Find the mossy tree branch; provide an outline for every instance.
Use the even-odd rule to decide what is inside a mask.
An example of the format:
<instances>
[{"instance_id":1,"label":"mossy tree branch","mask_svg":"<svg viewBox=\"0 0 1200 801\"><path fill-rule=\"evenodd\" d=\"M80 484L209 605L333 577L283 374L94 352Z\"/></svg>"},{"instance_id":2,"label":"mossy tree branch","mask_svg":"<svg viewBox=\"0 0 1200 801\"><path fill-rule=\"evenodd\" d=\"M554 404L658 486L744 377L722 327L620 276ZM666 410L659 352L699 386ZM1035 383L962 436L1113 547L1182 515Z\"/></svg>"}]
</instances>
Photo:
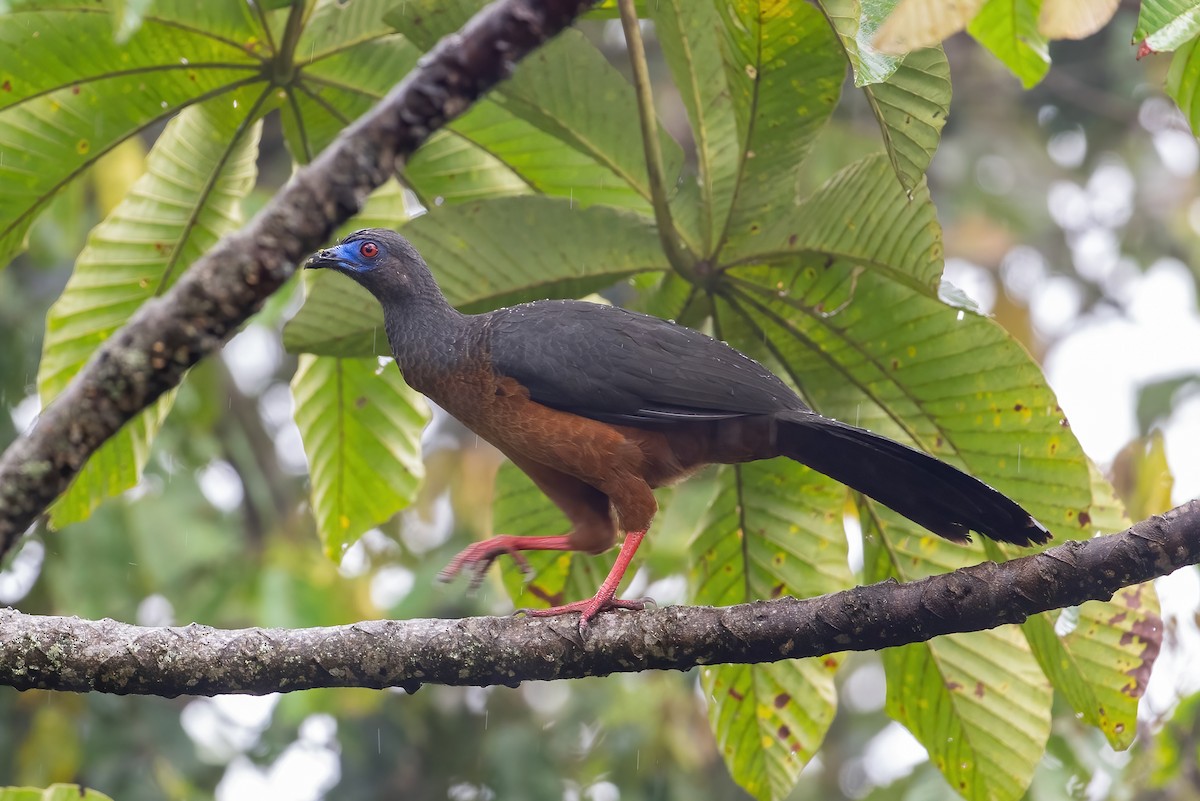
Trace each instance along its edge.
<instances>
[{"instance_id":1,"label":"mossy tree branch","mask_svg":"<svg viewBox=\"0 0 1200 801\"><path fill-rule=\"evenodd\" d=\"M935 636L1021 622L1032 614L1110 597L1119 588L1147 581L1200 561L1200 499L1164 514L1141 522L1120 534L1066 543L1041 553L998 564L989 562L911 583L884 582L807 600L785 598L723 608L681 607L599 615L581 639L575 615L546 619L481 617L458 620L371 621L327 628L221 630L195 625L179 628L145 628L116 622L28 615L12 610L0 611L0 686L167 696L271 692L337 686L418 688L423 683L462 685L518 684L522 681L573 678L657 669L683 669L713 663L758 663L851 650L873 650L927 640Z\"/></svg>"}]
</instances>

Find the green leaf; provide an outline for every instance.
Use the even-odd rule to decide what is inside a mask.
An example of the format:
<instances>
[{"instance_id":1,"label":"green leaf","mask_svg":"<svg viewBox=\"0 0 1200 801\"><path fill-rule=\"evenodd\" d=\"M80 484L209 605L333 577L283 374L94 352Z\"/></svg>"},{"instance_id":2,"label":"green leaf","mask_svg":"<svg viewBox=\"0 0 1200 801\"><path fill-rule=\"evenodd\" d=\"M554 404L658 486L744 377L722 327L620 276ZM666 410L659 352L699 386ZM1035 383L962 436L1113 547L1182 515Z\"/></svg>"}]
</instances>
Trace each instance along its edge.
<instances>
[{"instance_id":1,"label":"green leaf","mask_svg":"<svg viewBox=\"0 0 1200 801\"><path fill-rule=\"evenodd\" d=\"M940 46L911 52L886 81L865 87L864 91L879 123L891 164L906 191L914 192L920 183L936 149L949 112L951 93L949 64Z\"/></svg>"},{"instance_id":2,"label":"green leaf","mask_svg":"<svg viewBox=\"0 0 1200 801\"><path fill-rule=\"evenodd\" d=\"M725 35L722 51L741 142L740 165L732 208L717 245L756 233L770 222L794 217L800 205L801 165L815 138L837 104L846 66L836 39L819 10L811 6L760 0L743 4L719 4Z\"/></svg>"},{"instance_id":3,"label":"green leaf","mask_svg":"<svg viewBox=\"0 0 1200 801\"><path fill-rule=\"evenodd\" d=\"M148 157L146 173L135 183L127 197L92 232L63 293L49 311L38 380L40 396L46 404L63 391L99 345L123 325L142 303L168 289L185 269L224 234L239 227L242 201L255 182L260 126L255 120L255 98L246 96L236 111L222 99L187 109L169 123ZM125 426L90 458L67 492L51 509L51 523L58 528L86 518L101 501L136 485L148 457L150 445L170 408L175 393L168 393ZM165 351L158 357L165 361L173 356Z\"/></svg>"},{"instance_id":4,"label":"green leaf","mask_svg":"<svg viewBox=\"0 0 1200 801\"><path fill-rule=\"evenodd\" d=\"M1198 39L1193 39L1177 49L1171 61L1166 83L1167 94L1174 100L1187 119L1194 136L1200 136L1200 55L1197 51Z\"/></svg>"},{"instance_id":5,"label":"green leaf","mask_svg":"<svg viewBox=\"0 0 1200 801\"><path fill-rule=\"evenodd\" d=\"M1151 582L1121 589L1107 602L1092 601L1071 609L1044 613L1031 617L1021 626L1037 660L1052 683L1084 721L1099 728L1115 750L1129 748L1136 734L1138 706L1161 645L1163 631L1157 594ZM1108 483L1094 466L1090 466L1093 489L1090 525L1077 533L1080 540L1098 533L1112 534L1130 525Z\"/></svg>"},{"instance_id":6,"label":"green leaf","mask_svg":"<svg viewBox=\"0 0 1200 801\"><path fill-rule=\"evenodd\" d=\"M125 138L157 122L174 117L181 107L261 79L257 32L249 4L227 1L199 5L178 1L160 3L123 46L113 40L113 22L106 13L80 13L77 3L22 3L0 18L0 147L6 156L0 163L0 182L6 189L0 196L0 263L5 263L19 250L31 222L57 192Z\"/></svg>"},{"instance_id":7,"label":"green leaf","mask_svg":"<svg viewBox=\"0 0 1200 801\"><path fill-rule=\"evenodd\" d=\"M1051 689L1017 626L1005 626L998 629L947 636L882 652L887 681L887 712L908 728L928 751L930 758L955 791L970 801L1008 801L1022 797L1042 756L1050 730ZM860 508L866 551L866 580L875 582L890 578L906 581L954 570L976 561L971 551L944 540L879 506L863 504Z\"/></svg>"},{"instance_id":8,"label":"green leaf","mask_svg":"<svg viewBox=\"0 0 1200 801\"><path fill-rule=\"evenodd\" d=\"M420 436L429 415L421 396L407 386L393 363L381 366L376 359L346 359L303 355L291 384L295 405L295 421L301 432L310 469L312 507L326 554L335 561L367 530L382 523L412 501L424 469L420 456Z\"/></svg>"},{"instance_id":9,"label":"green leaf","mask_svg":"<svg viewBox=\"0 0 1200 801\"><path fill-rule=\"evenodd\" d=\"M1038 30L1038 18L1042 0L987 0L967 28L968 32L981 44L1002 61L1027 89L1039 83L1049 70L1050 60L1047 38Z\"/></svg>"},{"instance_id":10,"label":"green leaf","mask_svg":"<svg viewBox=\"0 0 1200 801\"><path fill-rule=\"evenodd\" d=\"M467 199L533 191L560 196L582 207L599 202L649 211L649 204L635 189L617 178L609 167L555 135L547 132L485 98L433 137L405 165L405 179L430 207L438 199ZM413 68L421 51L397 33L381 36L373 28L361 34L366 40L320 56L300 69L296 90L284 111L284 129L292 154L305 162L327 145L345 125L364 113L390 90L396 77ZM451 165L461 172L449 172Z\"/></svg>"},{"instance_id":11,"label":"green leaf","mask_svg":"<svg viewBox=\"0 0 1200 801\"><path fill-rule=\"evenodd\" d=\"M903 58L883 53L875 47L874 40L879 27L895 7L897 0L882 0L864 3L859 0L821 0L820 4L839 38L852 67L856 88L885 81L894 73L902 62Z\"/></svg>"},{"instance_id":12,"label":"green leaf","mask_svg":"<svg viewBox=\"0 0 1200 801\"><path fill-rule=\"evenodd\" d=\"M1200 7L1192 0L1143 0L1134 34L1134 41L1143 43L1144 47L1154 52L1165 52L1175 50L1196 37L1200 32Z\"/></svg>"},{"instance_id":13,"label":"green leaf","mask_svg":"<svg viewBox=\"0 0 1200 801\"><path fill-rule=\"evenodd\" d=\"M440 209L417 218L402 229L426 260L450 301L464 311L482 311L532 298L581 296L639 272L667 269L655 229L647 218L600 206L579 210L563 199L529 196L482 201ZM312 295L284 332L284 345L291 351L346 356L375 354L381 346L382 314L376 302L365 303L370 296L342 276L321 276ZM512 232L532 230L540 231L535 247Z\"/></svg>"},{"instance_id":14,"label":"green leaf","mask_svg":"<svg viewBox=\"0 0 1200 801\"><path fill-rule=\"evenodd\" d=\"M732 241L722 255L726 265L777 261L796 254L819 254L829 259L847 258L859 265L930 292L937 288L941 273L943 252L940 227L926 187L922 184L909 196L897 182L887 159L876 155L845 168L791 211L759 229Z\"/></svg>"},{"instance_id":15,"label":"green leaf","mask_svg":"<svg viewBox=\"0 0 1200 801\"><path fill-rule=\"evenodd\" d=\"M960 467L1018 501L1053 531L1077 531L1092 501L1086 459L1070 430L1062 426L1062 414L1037 365L1019 344L991 320L950 307L910 287L840 261L829 264L807 260L785 268L740 268L731 275L734 301L818 411L908 443Z\"/></svg>"},{"instance_id":16,"label":"green leaf","mask_svg":"<svg viewBox=\"0 0 1200 801\"><path fill-rule=\"evenodd\" d=\"M786 595L808 596L837 591L852 585L841 513L847 496L845 487L793 461L778 459L718 469L718 493L692 547L695 603L721 606ZM758 799L776 799L788 796L802 769L820 746L836 710L833 674L840 662L838 655L770 664L704 667L700 676L708 704L709 719L720 751L734 779Z\"/></svg>"},{"instance_id":17,"label":"green leaf","mask_svg":"<svg viewBox=\"0 0 1200 801\"><path fill-rule=\"evenodd\" d=\"M951 92L949 65L940 46L915 51L904 57L883 54L874 48L873 39L883 18L893 9L894 0L863 4L856 0L823 0L822 4L854 69L855 85L862 88L878 121L892 165L906 190L912 191L920 181L936 148L949 111Z\"/></svg>"},{"instance_id":18,"label":"green leaf","mask_svg":"<svg viewBox=\"0 0 1200 801\"><path fill-rule=\"evenodd\" d=\"M1024 640L1010 627L941 638L882 652L887 682L887 714L906 726L928 751L930 758L954 790L970 801L1007 801L1023 797L1044 751L1050 730L1051 692Z\"/></svg>"},{"instance_id":19,"label":"green leaf","mask_svg":"<svg viewBox=\"0 0 1200 801\"><path fill-rule=\"evenodd\" d=\"M386 13L392 10L394 5L384 2L346 2L342 0L318 0L310 14L298 40L295 51L300 67L357 49L359 45L393 37L394 29L385 19ZM378 76L377 81L388 80L394 85L408 69L386 76Z\"/></svg>"},{"instance_id":20,"label":"green leaf","mask_svg":"<svg viewBox=\"0 0 1200 801\"><path fill-rule=\"evenodd\" d=\"M86 789L79 785L65 784L55 784L44 789L27 787L0 787L0 801L113 801L110 797L93 789Z\"/></svg>"},{"instance_id":21,"label":"green leaf","mask_svg":"<svg viewBox=\"0 0 1200 801\"><path fill-rule=\"evenodd\" d=\"M638 124L636 97L630 84L580 32L568 29L521 62L510 79L496 87L489 97L505 111L571 147L608 172L610 182L632 188L640 200L629 208L648 211L650 191ZM484 4L478 0L412 0L386 17L403 35L422 49L429 49L441 36L454 31ZM682 149L664 132L659 136L668 180L674 181L682 162Z\"/></svg>"},{"instance_id":22,"label":"green leaf","mask_svg":"<svg viewBox=\"0 0 1200 801\"><path fill-rule=\"evenodd\" d=\"M496 103L480 102L450 124L450 130L499 160L511 170L534 191L567 199L573 205L581 208L601 203L650 214L650 205L636 188L618 179L610 168L592 156L575 148L567 141L543 130Z\"/></svg>"},{"instance_id":23,"label":"green leaf","mask_svg":"<svg viewBox=\"0 0 1200 801\"><path fill-rule=\"evenodd\" d=\"M315 42L303 37L296 51L299 60L294 87L289 93L282 117L284 135L293 159L306 164L329 144L343 128L366 112L387 93L398 79L415 67L421 51L399 36L368 29L360 32L363 41L324 51L318 50ZM353 35L360 30L351 26L333 37L334 43ZM314 23L306 28L306 34L329 28L314 18ZM346 9L366 8L362 3L346 4Z\"/></svg>"},{"instance_id":24,"label":"green leaf","mask_svg":"<svg viewBox=\"0 0 1200 801\"><path fill-rule=\"evenodd\" d=\"M404 177L425 206L432 207L484 199L531 193L530 186L501 161L465 138L450 131L438 131L405 164ZM396 225L400 220L393 220L391 224Z\"/></svg>"},{"instance_id":25,"label":"green leaf","mask_svg":"<svg viewBox=\"0 0 1200 801\"><path fill-rule=\"evenodd\" d=\"M651 11L659 41L688 113L697 154L699 173L700 206L704 241L701 255L712 255L714 239L719 236L730 211L742 156L739 139L738 121L731 101L730 88L721 57L720 18L712 1L665 0L652 5ZM681 193L676 200L687 198Z\"/></svg>"}]
</instances>

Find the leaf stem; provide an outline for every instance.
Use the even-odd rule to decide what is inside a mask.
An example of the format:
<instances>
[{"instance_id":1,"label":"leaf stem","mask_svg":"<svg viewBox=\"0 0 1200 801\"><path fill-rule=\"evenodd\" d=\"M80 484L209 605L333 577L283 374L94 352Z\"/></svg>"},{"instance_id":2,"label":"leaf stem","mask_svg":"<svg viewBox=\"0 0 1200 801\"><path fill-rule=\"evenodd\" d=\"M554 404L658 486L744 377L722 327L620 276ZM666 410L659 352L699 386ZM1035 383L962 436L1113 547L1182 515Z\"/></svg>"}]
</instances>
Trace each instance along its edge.
<instances>
[{"instance_id":1,"label":"leaf stem","mask_svg":"<svg viewBox=\"0 0 1200 801\"><path fill-rule=\"evenodd\" d=\"M669 262L676 271L691 280L695 271L696 257L681 239L673 223L667 197L665 170L658 135L657 118L654 106L648 67L634 0L617 0L631 65L638 104L640 125L644 148L651 194L651 199L660 240Z\"/></svg>"}]
</instances>

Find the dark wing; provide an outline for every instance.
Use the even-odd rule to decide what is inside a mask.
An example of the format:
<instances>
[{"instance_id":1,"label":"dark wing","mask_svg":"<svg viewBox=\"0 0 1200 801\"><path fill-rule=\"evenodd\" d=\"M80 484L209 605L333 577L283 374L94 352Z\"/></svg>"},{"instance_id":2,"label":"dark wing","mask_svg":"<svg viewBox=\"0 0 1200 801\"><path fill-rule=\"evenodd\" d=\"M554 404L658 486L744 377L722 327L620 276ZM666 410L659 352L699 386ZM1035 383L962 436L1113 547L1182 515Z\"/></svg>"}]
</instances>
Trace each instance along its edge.
<instances>
[{"instance_id":1,"label":"dark wing","mask_svg":"<svg viewBox=\"0 0 1200 801\"><path fill-rule=\"evenodd\" d=\"M806 407L788 386L763 366L725 344L693 330L660 319L614 307L577 301L541 301L503 309L481 316L496 373L514 378L529 390L532 399L545 405L602 421L624 423L713 420Z\"/></svg>"}]
</instances>

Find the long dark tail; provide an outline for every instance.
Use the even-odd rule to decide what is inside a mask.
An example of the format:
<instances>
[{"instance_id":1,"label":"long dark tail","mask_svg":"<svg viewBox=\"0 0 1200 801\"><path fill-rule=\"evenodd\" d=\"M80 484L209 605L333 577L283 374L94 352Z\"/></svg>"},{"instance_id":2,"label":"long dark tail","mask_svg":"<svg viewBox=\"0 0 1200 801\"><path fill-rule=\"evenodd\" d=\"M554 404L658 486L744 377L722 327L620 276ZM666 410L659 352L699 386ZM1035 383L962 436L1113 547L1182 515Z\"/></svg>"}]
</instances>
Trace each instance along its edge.
<instances>
[{"instance_id":1,"label":"long dark tail","mask_svg":"<svg viewBox=\"0 0 1200 801\"><path fill-rule=\"evenodd\" d=\"M972 529L995 540L1022 545L1047 542L1052 535L1023 508L990 486L931 456L871 432L805 411L777 413L776 445L781 453L853 488L948 540L966 542Z\"/></svg>"}]
</instances>

